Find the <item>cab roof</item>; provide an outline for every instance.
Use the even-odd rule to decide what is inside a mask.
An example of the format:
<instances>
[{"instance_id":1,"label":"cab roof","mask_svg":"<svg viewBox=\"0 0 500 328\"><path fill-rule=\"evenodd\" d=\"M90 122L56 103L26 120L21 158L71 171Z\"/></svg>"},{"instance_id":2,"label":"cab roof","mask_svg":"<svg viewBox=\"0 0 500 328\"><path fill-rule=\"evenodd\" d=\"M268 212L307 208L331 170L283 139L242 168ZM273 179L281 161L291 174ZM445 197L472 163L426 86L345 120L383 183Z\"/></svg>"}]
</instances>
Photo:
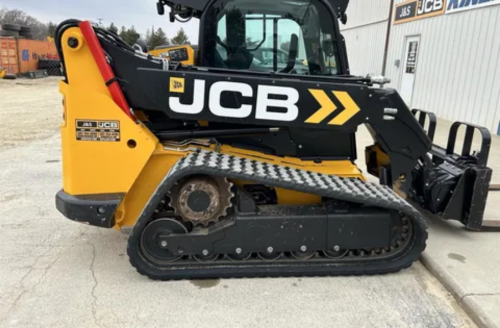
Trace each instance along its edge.
<instances>
[{"instance_id":1,"label":"cab roof","mask_svg":"<svg viewBox=\"0 0 500 328\"><path fill-rule=\"evenodd\" d=\"M162 3L171 7L176 6L176 5L189 8L194 10L194 16L199 17L206 7L212 0L160 0ZM324 0L329 2L338 17L342 17L346 12L350 0ZM276 1L284 1L282 0L273 0Z\"/></svg>"}]
</instances>

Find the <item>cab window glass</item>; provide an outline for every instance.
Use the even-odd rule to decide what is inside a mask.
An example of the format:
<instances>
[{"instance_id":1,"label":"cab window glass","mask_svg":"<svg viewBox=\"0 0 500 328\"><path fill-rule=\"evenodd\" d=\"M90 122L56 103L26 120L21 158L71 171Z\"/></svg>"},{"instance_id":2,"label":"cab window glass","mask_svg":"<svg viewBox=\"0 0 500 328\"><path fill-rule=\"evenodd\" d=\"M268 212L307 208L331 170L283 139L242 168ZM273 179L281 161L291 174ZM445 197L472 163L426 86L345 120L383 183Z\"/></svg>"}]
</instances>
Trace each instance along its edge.
<instances>
[{"instance_id":1,"label":"cab window glass","mask_svg":"<svg viewBox=\"0 0 500 328\"><path fill-rule=\"evenodd\" d=\"M214 47L212 54L207 49L207 61L210 66L233 69L238 69L306 75L324 75L337 74L336 68L338 60L333 30L334 26L332 18L324 5L317 1L285 1L271 4L267 1L259 0L250 2L246 0L221 0L214 3L209 12L208 16L213 18L216 32L214 37L207 34L208 39L212 38Z\"/></svg>"}]
</instances>

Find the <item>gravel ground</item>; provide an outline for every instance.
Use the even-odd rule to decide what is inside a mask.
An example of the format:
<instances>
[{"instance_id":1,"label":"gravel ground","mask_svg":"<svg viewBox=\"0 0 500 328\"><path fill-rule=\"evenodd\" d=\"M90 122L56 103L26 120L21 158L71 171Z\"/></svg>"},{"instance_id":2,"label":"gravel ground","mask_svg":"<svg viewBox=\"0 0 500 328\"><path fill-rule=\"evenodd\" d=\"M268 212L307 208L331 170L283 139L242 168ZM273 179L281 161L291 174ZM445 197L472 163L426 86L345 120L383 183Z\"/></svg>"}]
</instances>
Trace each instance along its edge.
<instances>
[{"instance_id":1,"label":"gravel ground","mask_svg":"<svg viewBox=\"0 0 500 328\"><path fill-rule=\"evenodd\" d=\"M61 98L57 90L57 79L50 78L41 80L0 81L0 99L8 99L0 105L0 124L3 136L0 142L0 259L0 327L212 327L411 327L474 327L474 325L442 285L419 263L400 273L375 277L260 279L238 279L201 281L155 282L138 275L128 262L125 251L127 235L114 230L106 230L75 223L64 218L54 209L54 196L61 186L60 142L57 133L60 114Z\"/></svg>"},{"instance_id":2,"label":"gravel ground","mask_svg":"<svg viewBox=\"0 0 500 328\"><path fill-rule=\"evenodd\" d=\"M0 150L2 150L27 143L36 140L44 139L57 133L61 119L62 108L61 103L62 98L58 90L58 82L60 78L56 77L51 77L47 78L31 80L29 79L5 80L0 79L0 131L2 131L2 138L0 144Z\"/></svg>"}]
</instances>

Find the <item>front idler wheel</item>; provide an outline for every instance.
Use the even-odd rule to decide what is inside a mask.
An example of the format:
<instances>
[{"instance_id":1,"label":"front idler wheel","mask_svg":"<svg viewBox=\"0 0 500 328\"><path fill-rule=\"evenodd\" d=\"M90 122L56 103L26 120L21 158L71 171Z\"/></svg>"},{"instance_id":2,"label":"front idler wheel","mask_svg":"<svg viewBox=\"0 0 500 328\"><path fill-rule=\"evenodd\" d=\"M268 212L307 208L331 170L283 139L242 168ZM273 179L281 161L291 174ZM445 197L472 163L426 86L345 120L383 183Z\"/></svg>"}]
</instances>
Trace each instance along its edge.
<instances>
[{"instance_id":1,"label":"front idler wheel","mask_svg":"<svg viewBox=\"0 0 500 328\"><path fill-rule=\"evenodd\" d=\"M162 218L150 222L143 231L141 238L141 251L148 260L156 264L167 264L179 260L184 255L174 254L168 248L168 236L174 234L179 234L188 233L188 231L184 224L174 219L168 218Z\"/></svg>"}]
</instances>

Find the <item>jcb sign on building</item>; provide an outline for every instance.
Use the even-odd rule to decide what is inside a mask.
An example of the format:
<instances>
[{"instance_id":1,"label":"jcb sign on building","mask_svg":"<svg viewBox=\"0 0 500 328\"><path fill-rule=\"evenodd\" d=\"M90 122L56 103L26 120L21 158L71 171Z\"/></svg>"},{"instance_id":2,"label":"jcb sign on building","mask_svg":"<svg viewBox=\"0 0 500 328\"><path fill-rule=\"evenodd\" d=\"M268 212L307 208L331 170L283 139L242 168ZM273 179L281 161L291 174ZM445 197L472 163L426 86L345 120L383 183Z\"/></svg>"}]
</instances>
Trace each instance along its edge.
<instances>
[{"instance_id":1,"label":"jcb sign on building","mask_svg":"<svg viewBox=\"0 0 500 328\"><path fill-rule=\"evenodd\" d=\"M395 11L394 24L402 23L417 20L423 18L431 17L445 14L449 14L488 6L500 4L500 0L409 0L397 5Z\"/></svg>"},{"instance_id":2,"label":"jcb sign on building","mask_svg":"<svg viewBox=\"0 0 500 328\"><path fill-rule=\"evenodd\" d=\"M416 20L424 18L431 17L444 14L446 6L446 0L409 0L397 5L395 12L394 24L397 24Z\"/></svg>"}]
</instances>

